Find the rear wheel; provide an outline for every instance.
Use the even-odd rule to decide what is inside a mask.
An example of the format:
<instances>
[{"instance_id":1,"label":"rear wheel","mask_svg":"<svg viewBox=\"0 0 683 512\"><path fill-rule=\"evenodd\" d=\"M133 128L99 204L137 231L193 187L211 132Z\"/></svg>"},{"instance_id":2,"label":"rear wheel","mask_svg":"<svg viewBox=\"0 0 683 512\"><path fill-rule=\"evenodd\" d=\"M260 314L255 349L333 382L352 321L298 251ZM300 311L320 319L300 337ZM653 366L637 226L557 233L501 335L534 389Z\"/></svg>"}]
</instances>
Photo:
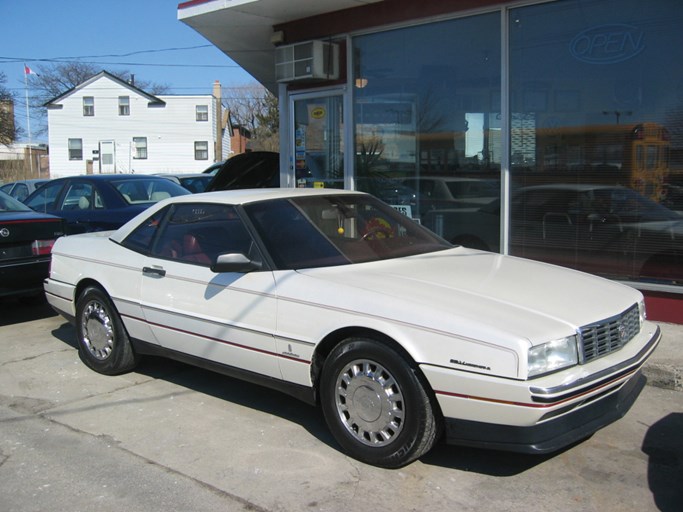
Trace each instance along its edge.
<instances>
[{"instance_id":1,"label":"rear wheel","mask_svg":"<svg viewBox=\"0 0 683 512\"><path fill-rule=\"evenodd\" d=\"M111 375L122 373L130 370L136 366L138 360L134 352L122 321L110 298L104 291L97 287L92 286L85 289L77 300L76 307L77 331L80 356L87 366L100 373Z\"/></svg>"},{"instance_id":2,"label":"rear wheel","mask_svg":"<svg viewBox=\"0 0 683 512\"><path fill-rule=\"evenodd\" d=\"M359 338L349 338L334 349L325 362L321 382L321 396L323 413L330 430L343 449L353 457L366 463L388 468L398 468L415 460L431 449L437 438L438 425L429 395L417 373L417 369L390 347L374 340Z\"/></svg>"}]
</instances>

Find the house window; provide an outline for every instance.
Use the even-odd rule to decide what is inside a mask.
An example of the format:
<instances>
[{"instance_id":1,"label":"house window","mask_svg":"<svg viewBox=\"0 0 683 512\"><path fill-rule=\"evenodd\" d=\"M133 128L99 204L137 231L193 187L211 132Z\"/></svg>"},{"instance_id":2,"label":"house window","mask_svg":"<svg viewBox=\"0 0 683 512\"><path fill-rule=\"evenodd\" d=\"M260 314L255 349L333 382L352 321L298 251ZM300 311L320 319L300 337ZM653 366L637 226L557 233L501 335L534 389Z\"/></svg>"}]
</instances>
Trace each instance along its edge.
<instances>
[{"instance_id":1,"label":"house window","mask_svg":"<svg viewBox=\"0 0 683 512\"><path fill-rule=\"evenodd\" d=\"M133 140L134 151L133 158L136 159L147 159L147 137L134 137Z\"/></svg>"},{"instance_id":2,"label":"house window","mask_svg":"<svg viewBox=\"0 0 683 512\"><path fill-rule=\"evenodd\" d=\"M85 96L84 98L83 96L83 116L94 116L94 97L89 96Z\"/></svg>"},{"instance_id":3,"label":"house window","mask_svg":"<svg viewBox=\"0 0 683 512\"><path fill-rule=\"evenodd\" d=\"M208 141L195 141L194 146L195 156L195 160L208 160Z\"/></svg>"},{"instance_id":4,"label":"house window","mask_svg":"<svg viewBox=\"0 0 683 512\"><path fill-rule=\"evenodd\" d=\"M119 116L126 116L130 115L130 101L129 96L119 96L118 100L119 110Z\"/></svg>"},{"instance_id":5,"label":"house window","mask_svg":"<svg viewBox=\"0 0 683 512\"><path fill-rule=\"evenodd\" d=\"M196 121L208 121L208 105L197 105L196 108Z\"/></svg>"},{"instance_id":6,"label":"house window","mask_svg":"<svg viewBox=\"0 0 683 512\"><path fill-rule=\"evenodd\" d=\"M82 160L83 158L82 139L68 139L68 148L69 160Z\"/></svg>"}]
</instances>

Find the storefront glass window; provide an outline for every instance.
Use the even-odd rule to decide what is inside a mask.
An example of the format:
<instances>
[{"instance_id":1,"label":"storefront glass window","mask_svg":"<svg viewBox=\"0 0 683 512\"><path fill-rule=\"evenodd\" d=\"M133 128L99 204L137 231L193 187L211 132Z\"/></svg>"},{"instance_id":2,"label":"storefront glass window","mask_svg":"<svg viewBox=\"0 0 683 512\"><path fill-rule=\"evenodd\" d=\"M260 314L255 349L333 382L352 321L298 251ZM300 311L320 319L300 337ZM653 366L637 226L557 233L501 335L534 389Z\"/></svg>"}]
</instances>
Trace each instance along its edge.
<instances>
[{"instance_id":1,"label":"storefront glass window","mask_svg":"<svg viewBox=\"0 0 683 512\"><path fill-rule=\"evenodd\" d=\"M500 193L501 143L501 106L500 13L487 14L400 29L354 38L354 72L355 184L357 189L370 192L454 242L473 242L460 228L463 215L497 200ZM498 245L500 220L492 214L487 232Z\"/></svg>"},{"instance_id":2,"label":"storefront glass window","mask_svg":"<svg viewBox=\"0 0 683 512\"><path fill-rule=\"evenodd\" d=\"M510 205L510 253L579 269L620 280L674 284L683 284L683 179L683 30L683 13L678 0L643 1L639 0L579 0L546 3L512 10L509 22L510 39L511 177L513 190Z\"/></svg>"}]
</instances>

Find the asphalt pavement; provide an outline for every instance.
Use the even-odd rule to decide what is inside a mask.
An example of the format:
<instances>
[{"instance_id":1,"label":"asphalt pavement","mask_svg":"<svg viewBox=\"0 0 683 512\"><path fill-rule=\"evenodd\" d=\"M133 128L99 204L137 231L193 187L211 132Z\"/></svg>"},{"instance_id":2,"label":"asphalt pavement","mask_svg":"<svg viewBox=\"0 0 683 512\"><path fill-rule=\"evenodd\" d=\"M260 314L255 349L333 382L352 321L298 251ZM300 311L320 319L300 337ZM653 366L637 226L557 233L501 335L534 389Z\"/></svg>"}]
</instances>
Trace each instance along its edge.
<instances>
[{"instance_id":1,"label":"asphalt pavement","mask_svg":"<svg viewBox=\"0 0 683 512\"><path fill-rule=\"evenodd\" d=\"M345 457L331 437L318 410L279 393L182 364L154 358L146 359L135 372L110 378L90 371L78 358L73 327L45 307L0 302L0 511L260 511L285 512L375 509L398 511L632 511L681 511L683 502L683 398L680 379L683 327L663 324L664 337L646 370L650 383L627 416L567 450L547 456L531 456L440 445L431 453L401 470L382 470Z\"/></svg>"}]
</instances>

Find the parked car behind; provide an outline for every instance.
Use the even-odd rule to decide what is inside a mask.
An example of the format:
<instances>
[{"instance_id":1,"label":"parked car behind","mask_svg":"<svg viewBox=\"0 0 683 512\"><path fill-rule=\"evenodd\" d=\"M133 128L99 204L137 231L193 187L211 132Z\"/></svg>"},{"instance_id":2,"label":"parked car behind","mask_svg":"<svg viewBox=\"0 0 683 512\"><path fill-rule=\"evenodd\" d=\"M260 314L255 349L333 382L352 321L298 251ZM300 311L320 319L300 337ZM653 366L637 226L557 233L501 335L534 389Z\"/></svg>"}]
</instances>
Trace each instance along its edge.
<instances>
[{"instance_id":1,"label":"parked car behind","mask_svg":"<svg viewBox=\"0 0 683 512\"><path fill-rule=\"evenodd\" d=\"M0 297L42 295L43 291L43 281L48 275L51 249L56 239L65 233L64 220L51 215L36 213L22 203L0 190Z\"/></svg>"},{"instance_id":2,"label":"parked car behind","mask_svg":"<svg viewBox=\"0 0 683 512\"><path fill-rule=\"evenodd\" d=\"M29 180L21 180L4 184L0 187L0 191L4 192L16 199L23 202L26 198L38 188L48 182L48 179L33 179Z\"/></svg>"},{"instance_id":3,"label":"parked car behind","mask_svg":"<svg viewBox=\"0 0 683 512\"><path fill-rule=\"evenodd\" d=\"M225 161L215 172L213 179L207 187L206 191L228 190L252 188L276 188L280 186L279 152L255 151L236 155Z\"/></svg>"},{"instance_id":4,"label":"parked car behind","mask_svg":"<svg viewBox=\"0 0 683 512\"><path fill-rule=\"evenodd\" d=\"M640 369L660 341L659 326L646 320L643 294L631 287L575 271L520 258L455 247L369 194L329 189L265 189L207 193L167 199L108 236L85 234L58 239L46 290L49 303L74 324L81 358L91 369L107 375L130 371L144 354L163 355L267 386L320 406L332 435L345 452L366 463L396 469L428 452L443 435L449 443L533 453L548 453L571 445L626 414L645 384Z\"/></svg>"},{"instance_id":5,"label":"parked car behind","mask_svg":"<svg viewBox=\"0 0 683 512\"><path fill-rule=\"evenodd\" d=\"M213 176L208 174L201 173L199 174L158 174L177 183L192 193L200 193L205 191L208 185L212 180Z\"/></svg>"},{"instance_id":6,"label":"parked car behind","mask_svg":"<svg viewBox=\"0 0 683 512\"><path fill-rule=\"evenodd\" d=\"M36 211L52 214L64 218L67 223L66 228L67 234L116 229L139 213L158 201L169 197L190 194L186 189L168 179L156 176L116 174L103 174L101 175L87 175L54 179L33 193L25 200L25 204Z\"/></svg>"}]
</instances>

